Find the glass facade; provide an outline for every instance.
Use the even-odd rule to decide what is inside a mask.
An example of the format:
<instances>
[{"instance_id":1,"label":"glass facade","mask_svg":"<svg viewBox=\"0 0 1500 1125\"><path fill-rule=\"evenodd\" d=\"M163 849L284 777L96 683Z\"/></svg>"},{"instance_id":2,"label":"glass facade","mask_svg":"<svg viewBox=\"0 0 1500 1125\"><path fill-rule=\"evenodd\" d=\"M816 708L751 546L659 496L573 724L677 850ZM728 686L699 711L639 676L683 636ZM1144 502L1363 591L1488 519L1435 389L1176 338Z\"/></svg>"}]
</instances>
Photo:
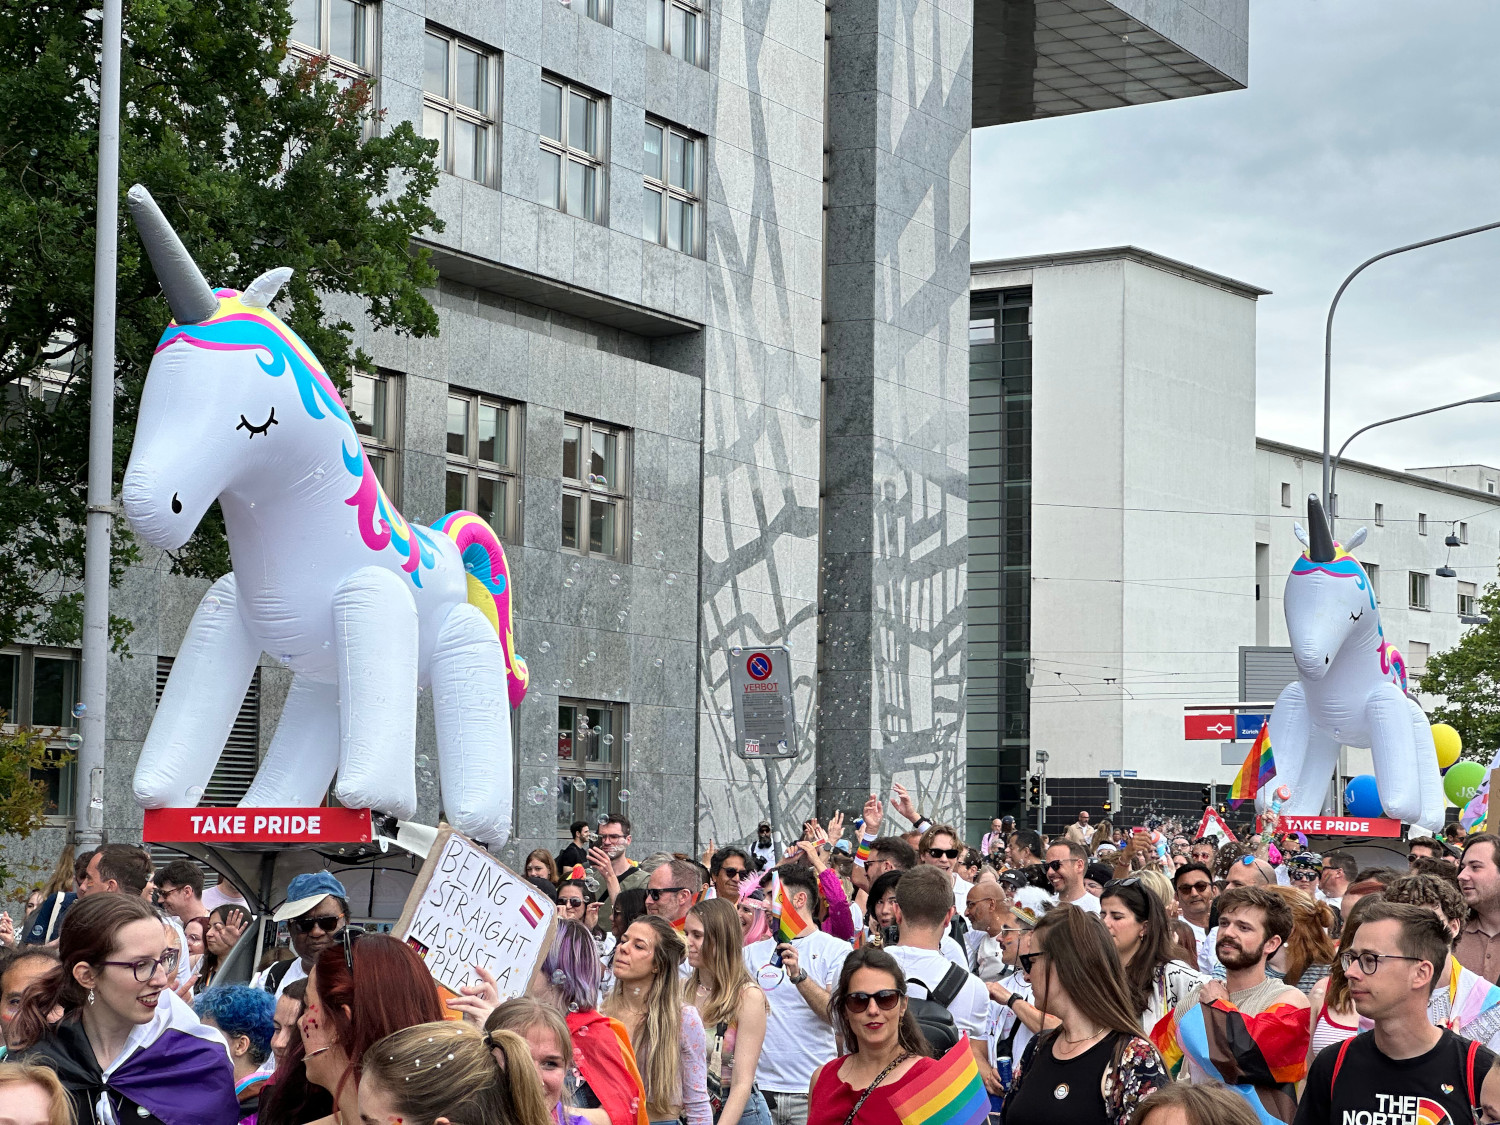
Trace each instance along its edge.
<instances>
[{"instance_id":1,"label":"glass facade","mask_svg":"<svg viewBox=\"0 0 1500 1125\"><path fill-rule=\"evenodd\" d=\"M1017 288L974 293L970 303L970 445L969 512L967 837L976 843L993 817L1008 814L1024 820L1025 785L1030 759L1029 743L1031 422L1031 289Z\"/></svg>"}]
</instances>

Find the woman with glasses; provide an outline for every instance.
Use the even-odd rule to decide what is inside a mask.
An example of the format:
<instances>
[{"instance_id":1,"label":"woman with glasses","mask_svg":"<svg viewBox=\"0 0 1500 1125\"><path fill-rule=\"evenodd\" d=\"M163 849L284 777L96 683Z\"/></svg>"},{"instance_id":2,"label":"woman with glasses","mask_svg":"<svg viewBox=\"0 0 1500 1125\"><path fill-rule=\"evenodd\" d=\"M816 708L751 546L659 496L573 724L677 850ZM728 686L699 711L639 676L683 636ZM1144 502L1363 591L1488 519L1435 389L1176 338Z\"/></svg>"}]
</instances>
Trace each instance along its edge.
<instances>
[{"instance_id":1,"label":"woman with glasses","mask_svg":"<svg viewBox=\"0 0 1500 1125\"><path fill-rule=\"evenodd\" d=\"M810 1083L808 1125L901 1125L900 1105L904 1096L920 1085L936 1062L908 1003L905 975L896 960L885 950L867 944L848 955L844 961L839 981L829 1001L829 1017L847 1053L819 1067Z\"/></svg>"},{"instance_id":2,"label":"woman with glasses","mask_svg":"<svg viewBox=\"0 0 1500 1125\"><path fill-rule=\"evenodd\" d=\"M770 1113L763 1096L755 1086L755 1074L765 1033L768 1008L766 996L745 967L740 924L736 910L721 899L711 899L690 908L685 927L689 963L694 971L686 984L686 996L698 1010L707 1032L707 1089L716 1125L770 1125Z\"/></svg>"},{"instance_id":3,"label":"woman with glasses","mask_svg":"<svg viewBox=\"0 0 1500 1125\"><path fill-rule=\"evenodd\" d=\"M299 1114L298 1098L309 1083L331 1094L334 1110L329 1116L319 1119L316 1125L361 1125L358 1091L360 1062L371 1044L403 1028L444 1019L434 980L416 953L404 943L388 936L357 933L344 928L336 942L320 952L306 983L305 1010L298 1024L302 1042L290 1050L286 1062L287 1076L279 1075L257 1125L301 1125L308 1120Z\"/></svg>"},{"instance_id":4,"label":"woman with glasses","mask_svg":"<svg viewBox=\"0 0 1500 1125\"><path fill-rule=\"evenodd\" d=\"M1060 1018L1060 1026L1040 1033L1026 1048L1004 1108L1004 1120L1015 1125L1127 1125L1139 1101L1169 1080L1157 1049L1141 1034L1140 1019L1111 936L1094 916L1076 907L1062 904L1047 911L1033 931L1037 951L1018 957L1033 983L1036 1007Z\"/></svg>"},{"instance_id":5,"label":"woman with glasses","mask_svg":"<svg viewBox=\"0 0 1500 1125\"><path fill-rule=\"evenodd\" d=\"M682 939L664 919L644 914L631 923L615 950L613 970L616 984L600 1010L623 1023L634 1049L645 1089L647 1114L653 1125L671 1125L683 1118L688 1125L711 1125L712 1115L706 1088L706 1045L703 1024L697 1009L683 1004L680 970L687 950Z\"/></svg>"},{"instance_id":6,"label":"woman with glasses","mask_svg":"<svg viewBox=\"0 0 1500 1125\"><path fill-rule=\"evenodd\" d=\"M181 1121L232 1122L239 1119L233 1067L218 1033L204 1026L172 990L179 952L150 905L138 897L101 892L76 901L63 919L59 944L60 962L32 983L6 1033L13 1058L53 1067L67 1092L79 1125L155 1125ZM48 1017L56 1005L65 1011L61 1021L49 1028Z\"/></svg>"},{"instance_id":7,"label":"woman with glasses","mask_svg":"<svg viewBox=\"0 0 1500 1125\"><path fill-rule=\"evenodd\" d=\"M1177 1007L1206 977L1179 958L1180 949L1174 938L1161 900L1138 876L1106 883L1101 898L1101 919L1112 940L1124 970L1126 987L1138 1016L1141 1029L1149 1034L1163 1016Z\"/></svg>"}]
</instances>

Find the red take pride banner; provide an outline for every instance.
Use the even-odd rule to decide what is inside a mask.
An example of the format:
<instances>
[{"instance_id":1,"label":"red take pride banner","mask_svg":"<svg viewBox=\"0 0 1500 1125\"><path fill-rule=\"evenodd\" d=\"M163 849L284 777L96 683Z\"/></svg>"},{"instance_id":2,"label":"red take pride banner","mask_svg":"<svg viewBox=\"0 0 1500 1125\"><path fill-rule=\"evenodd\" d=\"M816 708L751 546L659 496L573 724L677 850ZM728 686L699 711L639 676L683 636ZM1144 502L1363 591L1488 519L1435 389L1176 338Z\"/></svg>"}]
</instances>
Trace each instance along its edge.
<instances>
[{"instance_id":1,"label":"red take pride banner","mask_svg":"<svg viewBox=\"0 0 1500 1125\"><path fill-rule=\"evenodd\" d=\"M1281 815L1277 826L1280 831L1299 832L1311 836L1343 836L1381 838L1399 837L1402 822L1389 818L1375 818L1319 816L1291 816Z\"/></svg>"},{"instance_id":2,"label":"red take pride banner","mask_svg":"<svg viewBox=\"0 0 1500 1125\"><path fill-rule=\"evenodd\" d=\"M251 843L364 843L372 839L372 822L369 810L334 807L308 808L165 808L144 810L143 840L148 843L196 842Z\"/></svg>"}]
</instances>

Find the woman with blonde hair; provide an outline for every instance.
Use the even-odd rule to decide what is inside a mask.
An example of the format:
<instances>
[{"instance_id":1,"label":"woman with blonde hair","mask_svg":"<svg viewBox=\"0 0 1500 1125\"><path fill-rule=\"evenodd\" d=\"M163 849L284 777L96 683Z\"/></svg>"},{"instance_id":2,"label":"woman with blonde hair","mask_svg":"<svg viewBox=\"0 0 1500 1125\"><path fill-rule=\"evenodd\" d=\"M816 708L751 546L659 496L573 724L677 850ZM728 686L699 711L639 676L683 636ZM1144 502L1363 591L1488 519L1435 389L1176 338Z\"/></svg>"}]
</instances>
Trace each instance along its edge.
<instances>
[{"instance_id":1,"label":"woman with blonde hair","mask_svg":"<svg viewBox=\"0 0 1500 1125\"><path fill-rule=\"evenodd\" d=\"M0 1102L4 1119L17 1125L75 1125L75 1118L70 1100L54 1070L47 1066L6 1062L0 1064Z\"/></svg>"},{"instance_id":2,"label":"woman with blonde hair","mask_svg":"<svg viewBox=\"0 0 1500 1125\"><path fill-rule=\"evenodd\" d=\"M672 1125L682 1117L690 1125L711 1125L712 1115L706 1089L706 1044L702 1021L696 1009L683 1003L679 971L687 951L681 937L659 916L643 915L630 924L615 951L613 968L615 985L600 1011L622 1022L634 1047L645 1089L647 1114L653 1125Z\"/></svg>"},{"instance_id":3,"label":"woman with blonde hair","mask_svg":"<svg viewBox=\"0 0 1500 1125\"><path fill-rule=\"evenodd\" d=\"M601 1108L574 1108L566 1088L566 1078L573 1072L574 1054L569 1027L555 1006L530 997L517 997L501 1004L491 1012L484 1025L485 1032L493 1037L498 1032L514 1033L524 1039L540 1080L552 1116L557 1125L612 1125L609 1113Z\"/></svg>"},{"instance_id":4,"label":"woman with blonde hair","mask_svg":"<svg viewBox=\"0 0 1500 1125\"><path fill-rule=\"evenodd\" d=\"M541 878L548 880L555 888L560 880L559 870L555 858L547 849L539 848L529 853L526 858L523 870L528 879Z\"/></svg>"},{"instance_id":5,"label":"woman with blonde hair","mask_svg":"<svg viewBox=\"0 0 1500 1125\"><path fill-rule=\"evenodd\" d=\"M740 920L736 908L721 899L709 899L690 908L685 925L689 963L693 969L685 994L698 1010L707 1032L707 1089L716 1125L770 1125L770 1111L754 1080L766 1027L768 1002L762 989L750 976L744 962Z\"/></svg>"},{"instance_id":6,"label":"woman with blonde hair","mask_svg":"<svg viewBox=\"0 0 1500 1125\"><path fill-rule=\"evenodd\" d=\"M494 1122L510 1125L555 1125L525 1040L513 1032L500 1030L485 1035L461 1020L412 1025L383 1037L366 1050L359 1069L358 1104L362 1121L400 1121L412 1125L472 1125Z\"/></svg>"}]
</instances>

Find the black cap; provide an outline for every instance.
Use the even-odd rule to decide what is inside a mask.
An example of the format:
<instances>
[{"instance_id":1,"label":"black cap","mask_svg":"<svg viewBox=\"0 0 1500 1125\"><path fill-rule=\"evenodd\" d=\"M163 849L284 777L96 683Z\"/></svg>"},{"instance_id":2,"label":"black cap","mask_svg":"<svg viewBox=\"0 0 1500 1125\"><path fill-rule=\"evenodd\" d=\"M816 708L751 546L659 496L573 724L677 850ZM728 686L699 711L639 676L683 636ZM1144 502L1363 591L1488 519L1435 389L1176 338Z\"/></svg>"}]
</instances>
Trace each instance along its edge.
<instances>
[{"instance_id":1,"label":"black cap","mask_svg":"<svg viewBox=\"0 0 1500 1125\"><path fill-rule=\"evenodd\" d=\"M1114 877L1114 870L1111 866L1096 862L1086 865L1084 877L1102 885L1112 881Z\"/></svg>"}]
</instances>

